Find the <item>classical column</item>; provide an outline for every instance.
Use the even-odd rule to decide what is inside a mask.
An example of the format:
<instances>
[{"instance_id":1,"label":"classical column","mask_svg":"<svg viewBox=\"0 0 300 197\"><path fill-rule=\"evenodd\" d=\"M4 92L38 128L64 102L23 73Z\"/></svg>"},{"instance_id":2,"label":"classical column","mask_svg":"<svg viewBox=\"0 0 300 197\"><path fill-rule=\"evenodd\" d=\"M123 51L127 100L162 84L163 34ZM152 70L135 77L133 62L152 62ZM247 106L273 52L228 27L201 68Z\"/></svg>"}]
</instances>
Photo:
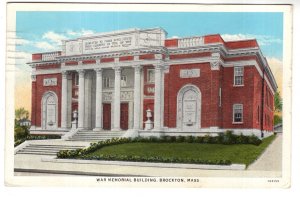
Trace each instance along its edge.
<instances>
[{"instance_id":1,"label":"classical column","mask_svg":"<svg viewBox=\"0 0 300 197\"><path fill-rule=\"evenodd\" d=\"M67 71L63 71L62 74L62 78L61 101L61 128L64 129L68 128L67 122L68 116L67 112L68 110L68 93L67 95L68 89L68 73Z\"/></svg>"},{"instance_id":2,"label":"classical column","mask_svg":"<svg viewBox=\"0 0 300 197\"><path fill-rule=\"evenodd\" d=\"M84 128L84 123L85 105L85 71L83 70L78 70L79 78L79 86L78 103L78 128Z\"/></svg>"},{"instance_id":3,"label":"classical column","mask_svg":"<svg viewBox=\"0 0 300 197\"><path fill-rule=\"evenodd\" d=\"M134 124L133 129L137 130L140 129L140 121L141 113L140 115L141 105L141 66L139 65L135 66L134 67L134 71L135 75L134 80Z\"/></svg>"},{"instance_id":4,"label":"classical column","mask_svg":"<svg viewBox=\"0 0 300 197\"><path fill-rule=\"evenodd\" d=\"M95 126L94 130L100 131L101 129L102 131L102 69L100 68L96 69L95 68L96 74L96 115Z\"/></svg>"},{"instance_id":5,"label":"classical column","mask_svg":"<svg viewBox=\"0 0 300 197\"><path fill-rule=\"evenodd\" d=\"M162 65L156 65L155 68L155 90L154 107L154 130L162 130L162 123L161 119L162 117L161 100L163 95L162 92L162 73L163 69Z\"/></svg>"},{"instance_id":6,"label":"classical column","mask_svg":"<svg viewBox=\"0 0 300 197\"><path fill-rule=\"evenodd\" d=\"M114 67L115 72L114 95L114 121L113 130L117 130L116 131L120 130L120 102L121 88L120 84L121 80L121 68L119 67Z\"/></svg>"}]
</instances>

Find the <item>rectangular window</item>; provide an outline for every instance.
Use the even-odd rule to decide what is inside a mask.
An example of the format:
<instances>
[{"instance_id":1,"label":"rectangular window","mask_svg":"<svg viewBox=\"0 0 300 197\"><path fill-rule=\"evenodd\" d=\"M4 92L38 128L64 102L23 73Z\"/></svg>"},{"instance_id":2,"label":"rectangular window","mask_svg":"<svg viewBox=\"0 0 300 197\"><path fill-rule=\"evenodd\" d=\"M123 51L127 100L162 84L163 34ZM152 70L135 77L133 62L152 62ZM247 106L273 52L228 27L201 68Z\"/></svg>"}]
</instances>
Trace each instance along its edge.
<instances>
[{"instance_id":1,"label":"rectangular window","mask_svg":"<svg viewBox=\"0 0 300 197\"><path fill-rule=\"evenodd\" d=\"M155 70L153 69L148 69L147 72L147 82L150 83L154 83L155 81Z\"/></svg>"},{"instance_id":2,"label":"rectangular window","mask_svg":"<svg viewBox=\"0 0 300 197\"><path fill-rule=\"evenodd\" d=\"M233 122L236 123L242 123L243 121L243 105L241 104L234 104L233 107Z\"/></svg>"},{"instance_id":3,"label":"rectangular window","mask_svg":"<svg viewBox=\"0 0 300 197\"><path fill-rule=\"evenodd\" d=\"M243 81L244 75L244 68L242 67L234 67L234 85L239 86L244 84L244 79Z\"/></svg>"},{"instance_id":4,"label":"rectangular window","mask_svg":"<svg viewBox=\"0 0 300 197\"><path fill-rule=\"evenodd\" d=\"M110 86L110 78L106 77L104 77L103 80L103 87L105 88L109 88Z\"/></svg>"},{"instance_id":5,"label":"rectangular window","mask_svg":"<svg viewBox=\"0 0 300 197\"><path fill-rule=\"evenodd\" d=\"M79 84L79 76L77 72L75 75L75 85L78 86Z\"/></svg>"},{"instance_id":6,"label":"rectangular window","mask_svg":"<svg viewBox=\"0 0 300 197\"><path fill-rule=\"evenodd\" d=\"M126 87L127 85L127 76L123 75L121 77L121 87Z\"/></svg>"}]
</instances>

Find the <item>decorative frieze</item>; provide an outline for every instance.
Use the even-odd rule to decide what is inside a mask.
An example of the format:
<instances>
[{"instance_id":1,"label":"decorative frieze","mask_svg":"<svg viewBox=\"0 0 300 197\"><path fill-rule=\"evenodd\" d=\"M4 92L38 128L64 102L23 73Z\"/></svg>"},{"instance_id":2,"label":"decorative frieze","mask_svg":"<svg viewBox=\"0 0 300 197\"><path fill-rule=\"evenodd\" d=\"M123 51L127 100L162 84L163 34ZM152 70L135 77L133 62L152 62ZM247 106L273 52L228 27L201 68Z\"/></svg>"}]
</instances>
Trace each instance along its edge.
<instances>
[{"instance_id":1,"label":"decorative frieze","mask_svg":"<svg viewBox=\"0 0 300 197\"><path fill-rule=\"evenodd\" d=\"M131 100L133 100L133 91L121 91L120 95L120 99L125 101L126 99L126 101ZM105 102L114 100L113 99L113 93L111 92L104 92L102 93L103 97L103 101Z\"/></svg>"},{"instance_id":2,"label":"decorative frieze","mask_svg":"<svg viewBox=\"0 0 300 197\"><path fill-rule=\"evenodd\" d=\"M56 86L57 84L57 78L45 78L43 81L43 86Z\"/></svg>"},{"instance_id":3,"label":"decorative frieze","mask_svg":"<svg viewBox=\"0 0 300 197\"><path fill-rule=\"evenodd\" d=\"M180 78L195 78L200 77L200 69L184 69L180 70Z\"/></svg>"}]
</instances>

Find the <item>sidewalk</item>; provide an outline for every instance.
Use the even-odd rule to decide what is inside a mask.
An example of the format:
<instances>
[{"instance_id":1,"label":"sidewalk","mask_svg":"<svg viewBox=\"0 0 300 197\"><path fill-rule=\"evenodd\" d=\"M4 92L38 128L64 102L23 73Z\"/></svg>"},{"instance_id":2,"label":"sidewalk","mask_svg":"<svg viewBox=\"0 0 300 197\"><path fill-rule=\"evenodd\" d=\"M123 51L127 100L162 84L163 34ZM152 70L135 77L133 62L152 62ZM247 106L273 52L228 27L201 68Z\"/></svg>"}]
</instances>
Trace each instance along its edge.
<instances>
[{"instance_id":1,"label":"sidewalk","mask_svg":"<svg viewBox=\"0 0 300 197\"><path fill-rule=\"evenodd\" d=\"M282 167L282 159L281 161L282 155L282 134L280 133L278 133L275 140L274 140L260 157L252 164L248 167L248 170L252 170L255 171L259 170L270 171L281 171Z\"/></svg>"}]
</instances>

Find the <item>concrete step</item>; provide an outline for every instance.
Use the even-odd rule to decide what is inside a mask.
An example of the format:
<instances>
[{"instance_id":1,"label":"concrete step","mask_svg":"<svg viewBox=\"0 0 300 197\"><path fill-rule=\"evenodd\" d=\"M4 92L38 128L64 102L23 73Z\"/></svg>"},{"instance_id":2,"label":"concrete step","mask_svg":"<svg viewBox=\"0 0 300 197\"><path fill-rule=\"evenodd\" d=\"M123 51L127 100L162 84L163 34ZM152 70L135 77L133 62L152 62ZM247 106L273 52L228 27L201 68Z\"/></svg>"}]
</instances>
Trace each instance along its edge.
<instances>
[{"instance_id":1,"label":"concrete step","mask_svg":"<svg viewBox=\"0 0 300 197\"><path fill-rule=\"evenodd\" d=\"M101 141L114 138L118 138L122 137L125 132L126 131L78 131L75 135L71 137L72 138L67 141L91 141L89 142Z\"/></svg>"},{"instance_id":2,"label":"concrete step","mask_svg":"<svg viewBox=\"0 0 300 197\"><path fill-rule=\"evenodd\" d=\"M84 148L84 146L63 145L57 145L39 144L30 144L25 147L17 152L17 154L25 154L42 155L55 155L61 150L75 150L80 148Z\"/></svg>"}]
</instances>

